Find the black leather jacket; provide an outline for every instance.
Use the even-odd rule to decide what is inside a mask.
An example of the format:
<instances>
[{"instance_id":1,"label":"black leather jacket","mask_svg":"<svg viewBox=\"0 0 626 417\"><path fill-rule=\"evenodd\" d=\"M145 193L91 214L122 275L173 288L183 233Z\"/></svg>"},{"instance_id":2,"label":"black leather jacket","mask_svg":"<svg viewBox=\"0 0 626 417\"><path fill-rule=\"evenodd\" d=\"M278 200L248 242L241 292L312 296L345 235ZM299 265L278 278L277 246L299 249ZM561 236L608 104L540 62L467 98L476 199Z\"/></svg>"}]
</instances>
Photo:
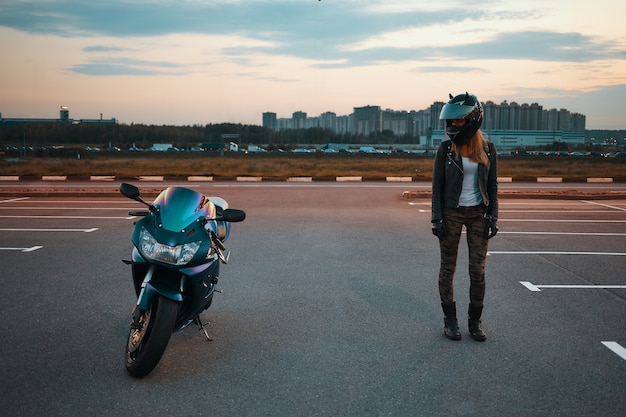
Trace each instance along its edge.
<instances>
[{"instance_id":1,"label":"black leather jacket","mask_svg":"<svg viewBox=\"0 0 626 417\"><path fill-rule=\"evenodd\" d=\"M433 171L432 192L432 214L431 221L436 222L443 219L443 208L457 208L462 187L463 179L463 168L461 159L455 159L455 153L451 150L452 140L448 140L441 143L436 154ZM498 207L497 160L497 154L495 146L490 142L486 142L485 150L490 161L489 169L480 163L478 167L478 184L487 215L492 216L493 220L497 220L498 214Z\"/></svg>"}]
</instances>

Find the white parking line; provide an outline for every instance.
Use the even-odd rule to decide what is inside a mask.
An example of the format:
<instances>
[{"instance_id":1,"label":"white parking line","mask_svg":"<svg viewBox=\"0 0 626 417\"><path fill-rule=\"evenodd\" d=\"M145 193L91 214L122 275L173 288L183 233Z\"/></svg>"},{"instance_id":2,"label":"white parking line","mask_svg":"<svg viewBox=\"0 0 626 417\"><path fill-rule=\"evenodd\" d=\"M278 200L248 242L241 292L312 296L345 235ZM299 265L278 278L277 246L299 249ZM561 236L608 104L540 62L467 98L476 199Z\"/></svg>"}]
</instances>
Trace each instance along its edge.
<instances>
[{"instance_id":1,"label":"white parking line","mask_svg":"<svg viewBox=\"0 0 626 417\"><path fill-rule=\"evenodd\" d=\"M578 210L543 210L521 209L516 210L508 209L503 210L499 210L499 213L558 213L562 214L563 213L586 213L593 214L602 213L623 214L623 211L609 210L588 209Z\"/></svg>"},{"instance_id":2,"label":"white parking line","mask_svg":"<svg viewBox=\"0 0 626 417\"><path fill-rule=\"evenodd\" d=\"M564 235L587 236L626 236L626 233L612 233L590 232L543 232L521 231L499 231L498 234L508 234L531 235Z\"/></svg>"},{"instance_id":3,"label":"white parking line","mask_svg":"<svg viewBox=\"0 0 626 417\"><path fill-rule=\"evenodd\" d=\"M499 218L498 221L500 222L504 221L509 222L540 222L563 223L626 223L626 220L602 220L584 219L580 220L566 219L512 219L504 218L506 219Z\"/></svg>"},{"instance_id":4,"label":"white parking line","mask_svg":"<svg viewBox=\"0 0 626 417\"><path fill-rule=\"evenodd\" d=\"M0 203L7 203L21 201L29 199L31 197L23 197L21 198L17 198L6 200L0 200Z\"/></svg>"},{"instance_id":5,"label":"white parking line","mask_svg":"<svg viewBox=\"0 0 626 417\"><path fill-rule=\"evenodd\" d=\"M31 228L27 229L9 228L0 228L0 231L8 231L31 232L29 231L38 232L81 232L90 233L98 230L98 228L82 229L54 229L50 228L46 229L35 229Z\"/></svg>"},{"instance_id":6,"label":"white parking line","mask_svg":"<svg viewBox=\"0 0 626 417\"><path fill-rule=\"evenodd\" d=\"M40 210L45 210L49 211L54 210L83 210L87 211L92 210L104 211L105 210L109 211L110 210L127 211L127 209L123 207L72 207L50 206L49 205L44 207L31 207L9 206L0 206L0 210L33 210L31 211Z\"/></svg>"},{"instance_id":7,"label":"white parking line","mask_svg":"<svg viewBox=\"0 0 626 417\"><path fill-rule=\"evenodd\" d=\"M626 256L626 253L618 252L591 252L557 251L489 251L487 255L500 254L510 254L533 255L593 255L616 256Z\"/></svg>"},{"instance_id":8,"label":"white parking line","mask_svg":"<svg viewBox=\"0 0 626 417\"><path fill-rule=\"evenodd\" d=\"M601 343L619 356L623 359L626 360L626 348L623 347L619 344L613 341L602 341Z\"/></svg>"},{"instance_id":9,"label":"white parking line","mask_svg":"<svg viewBox=\"0 0 626 417\"><path fill-rule=\"evenodd\" d=\"M25 216L0 216L0 218L18 218L29 219L33 218L46 219L122 219L129 220L135 218L135 216L117 217L93 216L29 216L23 215Z\"/></svg>"},{"instance_id":10,"label":"white parking line","mask_svg":"<svg viewBox=\"0 0 626 417\"><path fill-rule=\"evenodd\" d=\"M9 247L5 248L4 247L0 247L0 250L12 251L31 252L43 248L43 246L32 246L34 247L26 248L13 248Z\"/></svg>"},{"instance_id":11,"label":"white parking line","mask_svg":"<svg viewBox=\"0 0 626 417\"><path fill-rule=\"evenodd\" d=\"M626 285L545 285L533 284L527 281L520 281L520 285L521 284L531 291L536 292L540 292L541 288L562 289L626 289Z\"/></svg>"},{"instance_id":12,"label":"white parking line","mask_svg":"<svg viewBox=\"0 0 626 417\"><path fill-rule=\"evenodd\" d=\"M626 211L626 209L624 208L606 204L598 203L598 202L582 200L585 204L586 203L603 207L609 208L620 211Z\"/></svg>"}]
</instances>

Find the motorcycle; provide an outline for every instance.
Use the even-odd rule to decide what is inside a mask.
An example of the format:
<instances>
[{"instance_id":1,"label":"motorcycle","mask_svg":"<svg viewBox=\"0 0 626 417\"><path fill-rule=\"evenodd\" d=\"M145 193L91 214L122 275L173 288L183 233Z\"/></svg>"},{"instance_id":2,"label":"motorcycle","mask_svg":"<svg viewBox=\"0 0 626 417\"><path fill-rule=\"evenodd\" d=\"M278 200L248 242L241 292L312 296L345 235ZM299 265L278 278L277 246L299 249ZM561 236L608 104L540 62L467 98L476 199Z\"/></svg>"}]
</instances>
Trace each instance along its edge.
<instances>
[{"instance_id":1,"label":"motorcycle","mask_svg":"<svg viewBox=\"0 0 626 417\"><path fill-rule=\"evenodd\" d=\"M146 205L148 210L130 210L128 215L143 217L135 223L132 235L133 246L131 260L122 261L131 266L133 283L137 298L132 314L132 320L125 351L125 366L130 375L139 378L146 376L155 368L164 353L172 333L183 329L192 323L196 324L208 340L212 340L200 318L200 314L211 306L219 276L220 263L227 263L229 255L224 244L230 233L230 223L244 221L245 211L228 208L228 203L220 197L207 197L195 190L176 186L169 187L162 191L151 204L141 198L139 189L130 183L121 183L120 188L121 195Z\"/></svg>"}]
</instances>

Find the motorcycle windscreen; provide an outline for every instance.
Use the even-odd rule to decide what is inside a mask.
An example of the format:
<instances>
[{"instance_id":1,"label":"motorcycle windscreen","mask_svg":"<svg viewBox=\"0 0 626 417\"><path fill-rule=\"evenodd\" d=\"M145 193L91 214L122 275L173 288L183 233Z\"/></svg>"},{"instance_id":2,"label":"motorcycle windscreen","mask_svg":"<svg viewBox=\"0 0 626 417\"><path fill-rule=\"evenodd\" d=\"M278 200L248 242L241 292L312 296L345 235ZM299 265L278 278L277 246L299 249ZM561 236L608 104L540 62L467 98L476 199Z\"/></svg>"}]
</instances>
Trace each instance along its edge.
<instances>
[{"instance_id":1,"label":"motorcycle windscreen","mask_svg":"<svg viewBox=\"0 0 626 417\"><path fill-rule=\"evenodd\" d=\"M216 217L215 207L206 197L197 191L182 187L169 187L161 192L154 201L153 205L158 205L160 208L161 221L164 229L177 232L181 231L200 218L212 219Z\"/></svg>"}]
</instances>

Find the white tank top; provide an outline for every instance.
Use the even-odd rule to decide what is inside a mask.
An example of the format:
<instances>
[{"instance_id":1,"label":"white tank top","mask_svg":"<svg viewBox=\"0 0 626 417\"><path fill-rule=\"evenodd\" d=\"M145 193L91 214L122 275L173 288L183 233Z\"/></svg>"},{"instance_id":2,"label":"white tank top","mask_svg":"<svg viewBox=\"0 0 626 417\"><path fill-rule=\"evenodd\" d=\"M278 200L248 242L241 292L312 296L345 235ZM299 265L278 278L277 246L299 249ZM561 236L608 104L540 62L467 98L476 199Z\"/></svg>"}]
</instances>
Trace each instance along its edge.
<instances>
[{"instance_id":1,"label":"white tank top","mask_svg":"<svg viewBox=\"0 0 626 417\"><path fill-rule=\"evenodd\" d=\"M462 188L459 200L459 206L468 207L476 206L482 204L482 197L478 185L478 163L472 161L468 158L462 156L463 172L463 181Z\"/></svg>"}]
</instances>

